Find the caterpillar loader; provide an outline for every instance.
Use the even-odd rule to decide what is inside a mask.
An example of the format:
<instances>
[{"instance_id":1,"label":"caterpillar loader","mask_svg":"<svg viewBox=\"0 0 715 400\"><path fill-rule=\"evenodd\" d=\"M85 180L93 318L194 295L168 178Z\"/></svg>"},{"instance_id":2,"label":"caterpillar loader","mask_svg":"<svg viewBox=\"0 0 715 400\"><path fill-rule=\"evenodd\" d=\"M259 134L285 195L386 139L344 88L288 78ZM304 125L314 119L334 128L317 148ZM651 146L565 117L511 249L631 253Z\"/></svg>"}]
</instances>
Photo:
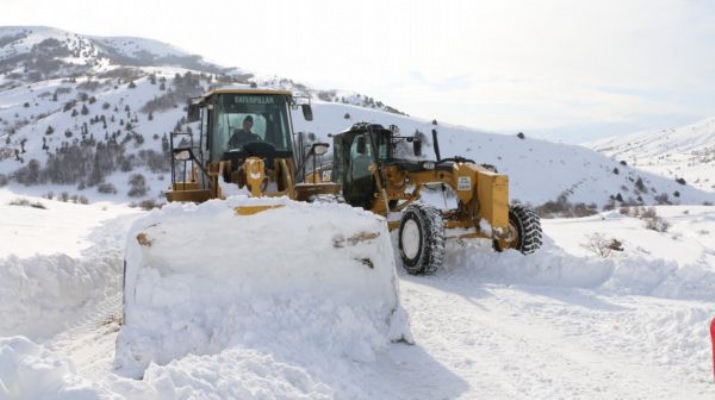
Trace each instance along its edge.
<instances>
[{"instance_id":1,"label":"caterpillar loader","mask_svg":"<svg viewBox=\"0 0 715 400\"><path fill-rule=\"evenodd\" d=\"M124 271L124 319L116 344L115 368L138 378L150 363L164 364L188 354L211 354L252 335L242 330L275 322L274 317L297 305L305 305L305 313L329 313L328 317L314 320L347 323L334 315L354 315L371 335L382 335L392 341L411 341L406 316L399 302L395 264L389 233L380 217L340 204L329 204L313 199L337 194L338 184L304 179L305 162L327 150L328 144L306 144L293 131L290 108L299 104L289 91L225 88L215 89L189 103L188 122L198 122L197 141L191 132L176 133L171 136L172 182L166 197L169 204L134 222L127 240ZM309 102L301 105L305 119L313 118ZM365 342L380 344L373 336Z\"/></svg>"},{"instance_id":2,"label":"caterpillar loader","mask_svg":"<svg viewBox=\"0 0 715 400\"><path fill-rule=\"evenodd\" d=\"M323 154L328 150L328 144L314 143L307 152L302 140L294 140L290 108L298 106L298 102L289 91L254 89L239 89L214 89L189 103L188 122L199 122L200 135L197 148L190 132L172 133L170 145L174 156L172 164L172 187L166 194L168 202L181 201L201 202L211 199L223 198L226 189L246 188L253 197L266 196L272 197L285 196L295 200L305 201L323 194L335 194L340 189L337 185L329 183L302 183L300 174L309 158ZM301 105L305 120L312 120L312 112L309 102ZM251 133L242 136L249 120Z\"/></svg>"},{"instance_id":3,"label":"caterpillar loader","mask_svg":"<svg viewBox=\"0 0 715 400\"><path fill-rule=\"evenodd\" d=\"M437 270L443 261L446 240L475 238L490 239L496 250L514 249L528 255L539 249L542 243L542 232L539 218L533 211L521 205L509 205L508 176L497 173L494 167L461 157L440 158L436 129L432 131L436 160L421 160L417 157L400 157L397 153L398 144L412 142L414 156L421 156L421 138L399 136L397 127L387 129L378 124L358 123L346 131L332 135L334 156L331 179L342 187L342 195L347 203L387 217L390 230L399 229L398 240L401 259L406 270L412 274L429 274ZM425 188L431 187L451 191L456 199L456 207L449 209L440 209L421 201ZM396 214L400 219L393 219Z\"/></svg>"}]
</instances>

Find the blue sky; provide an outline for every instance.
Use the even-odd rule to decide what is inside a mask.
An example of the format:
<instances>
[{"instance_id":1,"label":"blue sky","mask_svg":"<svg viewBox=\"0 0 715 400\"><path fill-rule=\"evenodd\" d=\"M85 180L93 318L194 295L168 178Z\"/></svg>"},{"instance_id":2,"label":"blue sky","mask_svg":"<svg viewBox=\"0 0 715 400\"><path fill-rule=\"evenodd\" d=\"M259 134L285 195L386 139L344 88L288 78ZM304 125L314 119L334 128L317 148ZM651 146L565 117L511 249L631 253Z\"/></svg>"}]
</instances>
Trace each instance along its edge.
<instances>
[{"instance_id":1,"label":"blue sky","mask_svg":"<svg viewBox=\"0 0 715 400\"><path fill-rule=\"evenodd\" d=\"M715 2L704 0L602 0L597 2L576 0L454 0L450 1L396 0L215 1L202 3L122 0L82 1L4 0L0 25L45 25L88 35L144 37L163 41L222 64L243 68L257 73L284 76L319 88L357 90L415 116L504 133L519 132L571 142L591 137L681 126L715 114Z\"/></svg>"}]
</instances>

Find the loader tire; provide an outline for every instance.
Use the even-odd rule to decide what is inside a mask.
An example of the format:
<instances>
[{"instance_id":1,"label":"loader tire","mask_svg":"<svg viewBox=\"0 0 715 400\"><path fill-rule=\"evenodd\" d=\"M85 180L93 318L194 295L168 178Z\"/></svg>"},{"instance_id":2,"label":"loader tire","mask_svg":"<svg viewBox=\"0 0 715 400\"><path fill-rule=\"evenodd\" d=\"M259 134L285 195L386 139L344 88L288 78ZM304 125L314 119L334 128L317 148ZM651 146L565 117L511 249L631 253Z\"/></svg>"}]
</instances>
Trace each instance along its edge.
<instances>
[{"instance_id":1,"label":"loader tire","mask_svg":"<svg viewBox=\"0 0 715 400\"><path fill-rule=\"evenodd\" d=\"M445 250L445 237L443 221L440 213L436 208L422 204L413 204L408 207L402 215L398 237L400 254L405 270L410 274L414 275L434 273L442 264Z\"/></svg>"},{"instance_id":2,"label":"loader tire","mask_svg":"<svg viewBox=\"0 0 715 400\"><path fill-rule=\"evenodd\" d=\"M519 251L524 255L528 255L537 251L542 246L542 231L539 217L534 211L522 205L512 205L509 211L509 222L511 227L517 235L516 240L507 246L503 246L498 240L494 240L494 246L497 251L502 251L506 248L512 248Z\"/></svg>"}]
</instances>

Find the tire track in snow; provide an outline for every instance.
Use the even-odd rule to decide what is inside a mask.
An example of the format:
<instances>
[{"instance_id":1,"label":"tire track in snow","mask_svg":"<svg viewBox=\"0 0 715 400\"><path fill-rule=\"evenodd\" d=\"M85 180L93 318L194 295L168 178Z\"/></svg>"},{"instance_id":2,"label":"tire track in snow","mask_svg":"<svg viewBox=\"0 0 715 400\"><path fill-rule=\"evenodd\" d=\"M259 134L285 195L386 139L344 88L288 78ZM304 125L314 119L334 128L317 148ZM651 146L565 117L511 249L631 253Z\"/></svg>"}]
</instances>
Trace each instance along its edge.
<instances>
[{"instance_id":1,"label":"tire track in snow","mask_svg":"<svg viewBox=\"0 0 715 400\"><path fill-rule=\"evenodd\" d=\"M693 385L684 386L677 376L672 379L660 368L643 359L609 350L607 342L600 348L590 345L587 337L563 331L571 316L564 316L543 314L535 315L530 308L546 308L555 300L502 285L479 285L469 279L457 280L453 277L436 275L424 278L404 278L401 283L403 303L411 318L412 327L417 343L447 368L473 385L464 396L469 397L523 399L543 398L634 399L662 399L683 398L684 393L688 399L708 398L700 388Z\"/></svg>"},{"instance_id":2,"label":"tire track in snow","mask_svg":"<svg viewBox=\"0 0 715 400\"><path fill-rule=\"evenodd\" d=\"M119 328L122 304L122 294L118 292L108 297L99 303L80 320L61 333L55 336L44 344L47 348L65 356L73 361L79 374L93 381L99 381L111 370L114 357L114 347Z\"/></svg>"},{"instance_id":3,"label":"tire track in snow","mask_svg":"<svg viewBox=\"0 0 715 400\"><path fill-rule=\"evenodd\" d=\"M115 344L122 314L122 297L123 249L128 229L136 215L128 215L115 218L104 222L90 234L95 245L84 252L84 257L88 259L102 258L113 267L106 269L107 273L114 275L107 277L103 293L97 304L86 308L82 317L68 326L61 332L44 343L49 349L64 355L73 361L79 373L92 381L100 381L111 371L114 358Z\"/></svg>"}]
</instances>

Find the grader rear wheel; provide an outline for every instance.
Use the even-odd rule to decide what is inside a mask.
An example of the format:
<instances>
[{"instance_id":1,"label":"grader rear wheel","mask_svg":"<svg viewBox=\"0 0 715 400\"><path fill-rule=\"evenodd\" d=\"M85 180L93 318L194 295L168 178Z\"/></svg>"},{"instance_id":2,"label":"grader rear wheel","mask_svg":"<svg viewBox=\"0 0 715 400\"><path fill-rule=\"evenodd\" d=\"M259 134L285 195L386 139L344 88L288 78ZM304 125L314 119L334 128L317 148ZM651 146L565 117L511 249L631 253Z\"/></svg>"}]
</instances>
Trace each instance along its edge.
<instances>
[{"instance_id":1,"label":"grader rear wheel","mask_svg":"<svg viewBox=\"0 0 715 400\"><path fill-rule=\"evenodd\" d=\"M542 246L542 231L539 218L534 211L522 205L512 205L509 211L509 220L511 232L515 239L508 242L497 239L494 240L494 247L496 251L502 251L509 248L517 250L526 255L536 252Z\"/></svg>"}]
</instances>

